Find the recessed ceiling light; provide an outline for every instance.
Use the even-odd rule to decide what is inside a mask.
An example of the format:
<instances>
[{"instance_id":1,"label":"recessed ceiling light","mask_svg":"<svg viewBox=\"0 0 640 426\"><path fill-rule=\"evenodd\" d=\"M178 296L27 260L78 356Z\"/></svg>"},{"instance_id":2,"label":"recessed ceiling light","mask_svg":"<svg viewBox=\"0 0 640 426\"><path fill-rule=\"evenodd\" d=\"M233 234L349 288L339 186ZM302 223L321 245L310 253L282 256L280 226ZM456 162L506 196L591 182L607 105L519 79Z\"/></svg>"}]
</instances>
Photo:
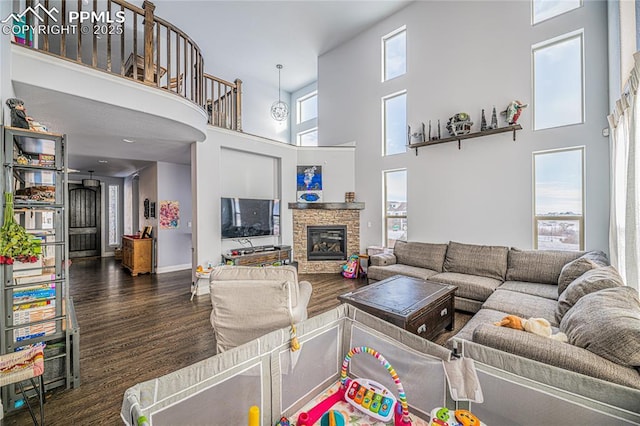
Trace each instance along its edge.
<instances>
[{"instance_id":1,"label":"recessed ceiling light","mask_svg":"<svg viewBox=\"0 0 640 426\"><path fill-rule=\"evenodd\" d=\"M108 160L98 160L98 164L99 163L105 164L108 163Z\"/></svg>"},{"instance_id":2,"label":"recessed ceiling light","mask_svg":"<svg viewBox=\"0 0 640 426\"><path fill-rule=\"evenodd\" d=\"M123 141L127 143L134 143L137 141L134 139L128 139L124 138Z\"/></svg>"}]
</instances>

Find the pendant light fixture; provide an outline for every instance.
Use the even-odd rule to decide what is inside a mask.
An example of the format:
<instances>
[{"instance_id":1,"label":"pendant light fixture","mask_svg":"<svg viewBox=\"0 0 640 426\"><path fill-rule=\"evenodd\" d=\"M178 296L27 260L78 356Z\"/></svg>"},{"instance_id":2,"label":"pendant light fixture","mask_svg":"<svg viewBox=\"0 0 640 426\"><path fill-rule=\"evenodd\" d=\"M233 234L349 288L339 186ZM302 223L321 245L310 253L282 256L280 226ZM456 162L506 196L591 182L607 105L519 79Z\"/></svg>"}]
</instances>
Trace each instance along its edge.
<instances>
[{"instance_id":1,"label":"pendant light fixture","mask_svg":"<svg viewBox=\"0 0 640 426\"><path fill-rule=\"evenodd\" d=\"M277 63L276 67L278 70L278 100L273 103L271 107L271 115L274 120L279 121L284 121L288 118L289 114L289 109L288 104L280 100L280 76L283 65Z\"/></svg>"},{"instance_id":2,"label":"pendant light fixture","mask_svg":"<svg viewBox=\"0 0 640 426\"><path fill-rule=\"evenodd\" d=\"M90 179L83 179L81 184L85 187L91 188L95 188L100 186L100 181L96 179L93 179L93 175L94 171L93 170L89 170L90 175Z\"/></svg>"}]
</instances>

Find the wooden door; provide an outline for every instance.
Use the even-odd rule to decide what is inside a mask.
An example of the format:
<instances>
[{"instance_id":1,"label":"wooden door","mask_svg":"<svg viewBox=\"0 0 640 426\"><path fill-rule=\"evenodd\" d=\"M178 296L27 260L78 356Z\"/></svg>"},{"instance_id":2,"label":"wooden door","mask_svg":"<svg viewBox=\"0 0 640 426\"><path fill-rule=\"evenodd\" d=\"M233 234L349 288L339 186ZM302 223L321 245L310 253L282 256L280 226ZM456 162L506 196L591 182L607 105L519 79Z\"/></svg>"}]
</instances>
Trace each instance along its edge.
<instances>
[{"instance_id":1,"label":"wooden door","mask_svg":"<svg viewBox=\"0 0 640 426\"><path fill-rule=\"evenodd\" d=\"M101 192L100 187L93 188L85 187L80 184L69 184L69 254L70 258L88 257L101 255L100 199Z\"/></svg>"}]
</instances>

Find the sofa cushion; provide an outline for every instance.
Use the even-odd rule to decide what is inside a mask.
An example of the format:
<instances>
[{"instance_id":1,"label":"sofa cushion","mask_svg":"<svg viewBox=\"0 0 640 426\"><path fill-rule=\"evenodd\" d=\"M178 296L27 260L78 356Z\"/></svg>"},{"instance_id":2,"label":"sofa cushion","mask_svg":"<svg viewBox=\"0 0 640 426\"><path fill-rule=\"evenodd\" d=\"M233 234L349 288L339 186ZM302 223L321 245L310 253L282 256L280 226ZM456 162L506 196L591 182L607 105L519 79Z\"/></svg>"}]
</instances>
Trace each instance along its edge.
<instances>
[{"instance_id":1,"label":"sofa cushion","mask_svg":"<svg viewBox=\"0 0 640 426\"><path fill-rule=\"evenodd\" d=\"M450 272L480 276L494 279L504 281L507 265L508 248L501 246L491 246L464 244L451 241L447 250L443 268L443 272Z\"/></svg>"},{"instance_id":2,"label":"sofa cushion","mask_svg":"<svg viewBox=\"0 0 640 426\"><path fill-rule=\"evenodd\" d=\"M553 300L557 300L557 286L553 284L536 283L519 281L505 281L499 288L501 289L528 294Z\"/></svg>"},{"instance_id":3,"label":"sofa cushion","mask_svg":"<svg viewBox=\"0 0 640 426\"><path fill-rule=\"evenodd\" d=\"M555 315L556 321L559 323L568 310L575 305L580 298L586 295L603 289L624 286L622 278L613 266L607 266L589 270L574 280L559 297Z\"/></svg>"},{"instance_id":4,"label":"sofa cushion","mask_svg":"<svg viewBox=\"0 0 640 426\"><path fill-rule=\"evenodd\" d=\"M588 350L610 361L629 367L640 367L640 301L637 290L627 286L604 289L584 296L564 315L560 324L560 329L567 334L570 343Z\"/></svg>"},{"instance_id":5,"label":"sofa cushion","mask_svg":"<svg viewBox=\"0 0 640 426\"><path fill-rule=\"evenodd\" d=\"M501 320L508 314L504 312L490 309L482 308L461 328L459 332L454 335L447 343L448 348L452 346L452 341L460 339L465 340L472 341L474 329L482 324L492 324Z\"/></svg>"},{"instance_id":6,"label":"sofa cushion","mask_svg":"<svg viewBox=\"0 0 640 426\"><path fill-rule=\"evenodd\" d=\"M636 370L612 362L582 348L530 333L505 327L498 327L491 324L488 321L475 327L472 337L473 342L505 352L516 355L571 371L590 376L622 385L640 389L640 375Z\"/></svg>"},{"instance_id":7,"label":"sofa cushion","mask_svg":"<svg viewBox=\"0 0 640 426\"><path fill-rule=\"evenodd\" d=\"M380 253L382 254L377 254L370 257L370 261L371 265L376 266L383 266L395 264L397 260L394 254L390 253Z\"/></svg>"},{"instance_id":8,"label":"sofa cushion","mask_svg":"<svg viewBox=\"0 0 640 426\"><path fill-rule=\"evenodd\" d=\"M437 244L414 242L396 241L394 248L394 253L397 259L397 263L401 263L406 265L425 268L438 272L442 272L442 268L445 256L448 246L447 244Z\"/></svg>"},{"instance_id":9,"label":"sofa cushion","mask_svg":"<svg viewBox=\"0 0 640 426\"><path fill-rule=\"evenodd\" d=\"M471 275L459 273L446 272L430 276L429 280L445 284L449 284L457 286L456 297L460 297L474 300L485 301L502 282L498 280L481 276Z\"/></svg>"},{"instance_id":10,"label":"sofa cushion","mask_svg":"<svg viewBox=\"0 0 640 426\"><path fill-rule=\"evenodd\" d=\"M483 305L483 308L506 312L527 319L532 317L548 319L552 326L559 326L555 319L555 310L557 302L554 300L499 288L489 297Z\"/></svg>"},{"instance_id":11,"label":"sofa cushion","mask_svg":"<svg viewBox=\"0 0 640 426\"><path fill-rule=\"evenodd\" d=\"M509 251L508 258L508 267L506 277L506 281L517 281L534 282L550 284L557 284L560 273L564 265L581 256L583 252L560 251L550 250L521 250L513 248Z\"/></svg>"},{"instance_id":12,"label":"sofa cushion","mask_svg":"<svg viewBox=\"0 0 640 426\"><path fill-rule=\"evenodd\" d=\"M438 273L437 272L427 269L400 264L392 264L387 266L369 266L367 273L368 279L378 280L382 280L395 275L403 275L418 278L425 280L434 275Z\"/></svg>"},{"instance_id":13,"label":"sofa cushion","mask_svg":"<svg viewBox=\"0 0 640 426\"><path fill-rule=\"evenodd\" d=\"M558 297L562 294L568 285L577 278L589 270L602 266L608 266L609 264L606 254L601 251L591 251L568 263L562 268L558 281Z\"/></svg>"},{"instance_id":14,"label":"sofa cushion","mask_svg":"<svg viewBox=\"0 0 640 426\"><path fill-rule=\"evenodd\" d=\"M296 268L290 265L276 266L270 266L258 268L250 266L240 266L223 265L214 268L210 276L210 283L215 284L219 282L239 282L266 281L274 283L278 282L282 283L289 282L295 284L288 287L291 293L291 302L293 307L297 306L299 301L299 288Z\"/></svg>"}]
</instances>

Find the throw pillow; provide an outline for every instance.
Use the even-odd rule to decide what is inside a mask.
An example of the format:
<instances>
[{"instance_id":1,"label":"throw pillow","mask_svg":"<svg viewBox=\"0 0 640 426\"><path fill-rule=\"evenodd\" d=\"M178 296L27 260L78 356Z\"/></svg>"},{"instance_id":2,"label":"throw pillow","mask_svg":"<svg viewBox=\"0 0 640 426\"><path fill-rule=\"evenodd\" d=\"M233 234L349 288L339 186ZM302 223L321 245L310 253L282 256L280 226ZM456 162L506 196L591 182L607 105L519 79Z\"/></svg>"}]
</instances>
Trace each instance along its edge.
<instances>
[{"instance_id":1,"label":"throw pillow","mask_svg":"<svg viewBox=\"0 0 640 426\"><path fill-rule=\"evenodd\" d=\"M556 322L560 323L566 312L577 303L579 299L586 295L603 289L624 286L624 282L616 269L612 266L608 266L589 270L570 283L563 293L559 297L555 312Z\"/></svg>"},{"instance_id":2,"label":"throw pillow","mask_svg":"<svg viewBox=\"0 0 640 426\"><path fill-rule=\"evenodd\" d=\"M627 286L601 290L584 296L566 313L560 324L560 329L568 335L569 343L587 350L613 362L629 367L640 368L640 301L637 290Z\"/></svg>"},{"instance_id":3,"label":"throw pillow","mask_svg":"<svg viewBox=\"0 0 640 426\"><path fill-rule=\"evenodd\" d=\"M503 281L506 272L507 262L508 248L501 246L491 246L464 244L451 241L448 247L443 267L443 271L481 276L498 280Z\"/></svg>"},{"instance_id":4,"label":"throw pillow","mask_svg":"<svg viewBox=\"0 0 640 426\"><path fill-rule=\"evenodd\" d=\"M412 266L429 269L438 272L442 272L442 268L448 246L447 244L438 244L415 242L396 241L394 248L394 254L397 259L397 263Z\"/></svg>"},{"instance_id":5,"label":"throw pillow","mask_svg":"<svg viewBox=\"0 0 640 426\"><path fill-rule=\"evenodd\" d=\"M562 268L558 281L558 297L562 294L572 282L587 272L598 267L596 263L583 256L568 263Z\"/></svg>"},{"instance_id":6,"label":"throw pillow","mask_svg":"<svg viewBox=\"0 0 640 426\"><path fill-rule=\"evenodd\" d=\"M506 275L506 281L517 281L550 284L557 284L563 266L568 263L584 254L583 252L562 251L554 250L521 250L513 248L509 251L508 260L508 267Z\"/></svg>"}]
</instances>

